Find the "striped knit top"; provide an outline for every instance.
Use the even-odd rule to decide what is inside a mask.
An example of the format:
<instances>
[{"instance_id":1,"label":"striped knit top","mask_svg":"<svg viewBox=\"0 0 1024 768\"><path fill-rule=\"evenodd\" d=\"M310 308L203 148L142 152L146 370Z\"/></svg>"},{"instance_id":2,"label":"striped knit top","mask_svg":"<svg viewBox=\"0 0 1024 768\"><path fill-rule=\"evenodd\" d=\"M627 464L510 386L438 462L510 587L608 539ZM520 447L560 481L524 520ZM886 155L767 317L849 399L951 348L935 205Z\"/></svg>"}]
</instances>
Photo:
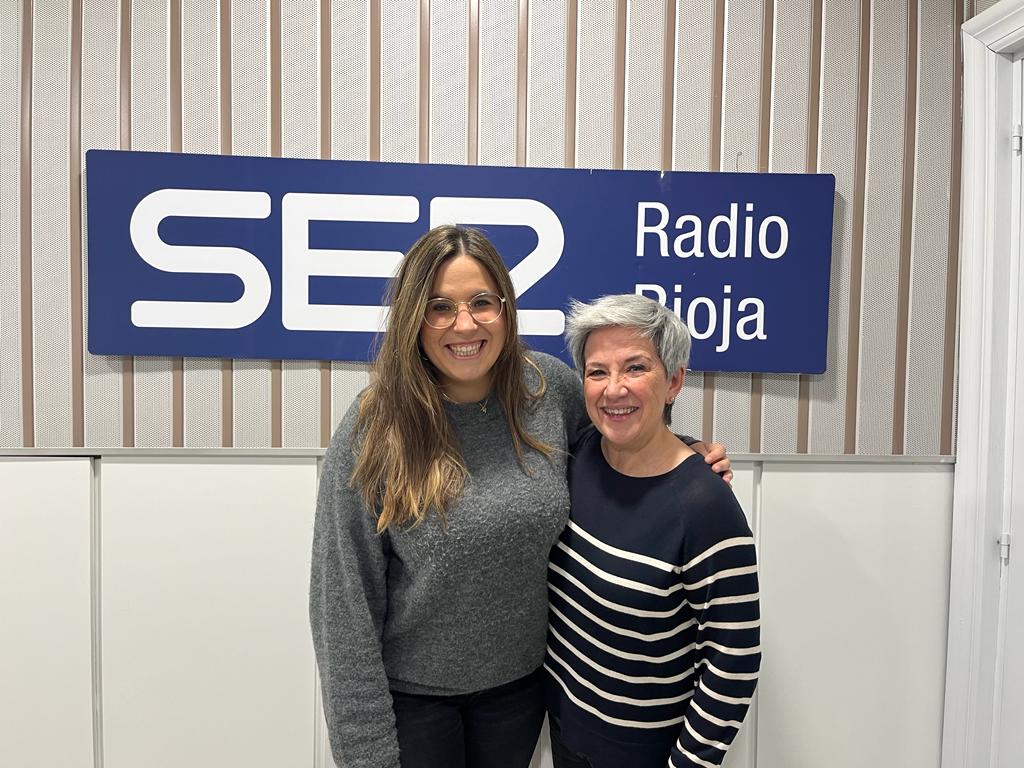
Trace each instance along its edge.
<instances>
[{"instance_id":1,"label":"striped knit top","mask_svg":"<svg viewBox=\"0 0 1024 768\"><path fill-rule=\"evenodd\" d=\"M729 487L695 454L664 475L640 478L620 474L607 464L600 447L601 435L591 426L582 432L570 464L571 521L552 550L549 566L549 636L545 663L549 712L558 722L563 742L570 750L587 756L594 768L624 768L716 766L721 763L744 718L756 684L760 664L759 595L754 543L745 518Z\"/></svg>"}]
</instances>

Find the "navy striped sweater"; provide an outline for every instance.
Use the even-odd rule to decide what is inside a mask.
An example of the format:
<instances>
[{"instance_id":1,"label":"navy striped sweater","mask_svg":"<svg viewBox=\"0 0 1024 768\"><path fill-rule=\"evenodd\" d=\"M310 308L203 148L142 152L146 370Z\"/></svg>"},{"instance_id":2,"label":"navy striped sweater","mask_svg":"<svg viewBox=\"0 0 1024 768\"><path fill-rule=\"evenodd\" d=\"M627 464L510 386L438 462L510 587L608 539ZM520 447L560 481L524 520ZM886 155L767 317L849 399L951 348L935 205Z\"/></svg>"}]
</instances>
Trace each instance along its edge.
<instances>
[{"instance_id":1,"label":"navy striped sweater","mask_svg":"<svg viewBox=\"0 0 1024 768\"><path fill-rule=\"evenodd\" d=\"M582 432L570 464L571 520L551 553L549 568L549 638L545 663L549 712L558 721L563 741L569 749L587 756L594 768L714 767L720 764L744 717L756 684L760 664L759 597L755 549L748 524L729 487L696 455L662 476L642 478L624 476L608 466L600 448L600 434L591 426Z\"/></svg>"}]
</instances>

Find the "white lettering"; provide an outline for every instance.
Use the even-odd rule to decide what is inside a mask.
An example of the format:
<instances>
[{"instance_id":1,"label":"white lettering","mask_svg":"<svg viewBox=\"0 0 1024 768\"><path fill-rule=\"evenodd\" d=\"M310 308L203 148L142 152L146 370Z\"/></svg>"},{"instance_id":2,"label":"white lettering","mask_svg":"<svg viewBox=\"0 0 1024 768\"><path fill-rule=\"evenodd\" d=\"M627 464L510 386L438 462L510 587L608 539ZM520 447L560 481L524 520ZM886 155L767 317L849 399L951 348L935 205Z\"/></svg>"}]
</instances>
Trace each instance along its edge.
<instances>
[{"instance_id":1,"label":"white lettering","mask_svg":"<svg viewBox=\"0 0 1024 768\"><path fill-rule=\"evenodd\" d=\"M129 227L131 242L141 258L156 269L172 273L227 274L236 276L242 282L242 294L235 302L138 300L131 305L131 322L137 327L238 329L254 323L265 311L271 296L271 279L262 262L251 252L233 247L166 244L157 231L161 222L170 217L265 219L271 214L271 197L264 192L190 189L162 189L151 193L141 200L133 211Z\"/></svg>"},{"instance_id":2,"label":"white lettering","mask_svg":"<svg viewBox=\"0 0 1024 768\"><path fill-rule=\"evenodd\" d=\"M645 256L645 244L644 235L653 234L658 237L660 254L663 258L668 256L668 238L664 230L669 220L669 212L667 206L659 202L638 202L637 217L636 252L637 257ZM659 212L659 222L652 226L646 224L646 215L648 210L655 210Z\"/></svg>"}]
</instances>

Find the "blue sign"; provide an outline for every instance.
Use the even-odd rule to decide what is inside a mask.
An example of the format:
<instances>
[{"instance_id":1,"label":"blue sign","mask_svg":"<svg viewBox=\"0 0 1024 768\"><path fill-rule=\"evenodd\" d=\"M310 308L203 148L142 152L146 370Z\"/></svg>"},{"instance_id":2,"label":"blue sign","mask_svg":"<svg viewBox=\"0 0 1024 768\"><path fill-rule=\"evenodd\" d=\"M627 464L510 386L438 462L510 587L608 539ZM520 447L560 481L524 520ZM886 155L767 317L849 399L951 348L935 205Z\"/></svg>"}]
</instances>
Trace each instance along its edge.
<instances>
[{"instance_id":1,"label":"blue sign","mask_svg":"<svg viewBox=\"0 0 1024 768\"><path fill-rule=\"evenodd\" d=\"M94 354L362 361L370 359L372 340L387 319L381 296L402 255L427 228L446 222L483 228L506 260L516 289L521 331L530 347L568 358L562 338L565 303L614 293L637 292L662 302L686 321L693 337L692 370L817 373L825 370L834 189L833 175L657 172L400 164L90 150L87 155L89 351Z\"/></svg>"}]
</instances>

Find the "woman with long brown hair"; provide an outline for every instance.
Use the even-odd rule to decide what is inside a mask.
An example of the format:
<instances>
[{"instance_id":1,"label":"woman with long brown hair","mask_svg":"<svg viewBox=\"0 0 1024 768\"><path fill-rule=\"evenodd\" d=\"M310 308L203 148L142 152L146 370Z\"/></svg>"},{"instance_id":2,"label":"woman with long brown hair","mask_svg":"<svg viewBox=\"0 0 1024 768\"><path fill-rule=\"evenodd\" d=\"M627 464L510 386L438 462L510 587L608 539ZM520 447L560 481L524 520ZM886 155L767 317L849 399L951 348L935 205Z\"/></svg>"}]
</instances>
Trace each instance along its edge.
<instances>
[{"instance_id":1,"label":"woman with long brown hair","mask_svg":"<svg viewBox=\"0 0 1024 768\"><path fill-rule=\"evenodd\" d=\"M372 379L339 425L323 461L312 554L311 622L334 761L347 768L526 768L543 719L543 687L539 671L544 657L547 616L547 557L568 517L567 458L572 439L587 419L577 378L563 363L548 355L528 351L519 339L513 285L500 256L482 232L446 225L429 231L412 246L389 288L388 331L379 347Z\"/></svg>"}]
</instances>

